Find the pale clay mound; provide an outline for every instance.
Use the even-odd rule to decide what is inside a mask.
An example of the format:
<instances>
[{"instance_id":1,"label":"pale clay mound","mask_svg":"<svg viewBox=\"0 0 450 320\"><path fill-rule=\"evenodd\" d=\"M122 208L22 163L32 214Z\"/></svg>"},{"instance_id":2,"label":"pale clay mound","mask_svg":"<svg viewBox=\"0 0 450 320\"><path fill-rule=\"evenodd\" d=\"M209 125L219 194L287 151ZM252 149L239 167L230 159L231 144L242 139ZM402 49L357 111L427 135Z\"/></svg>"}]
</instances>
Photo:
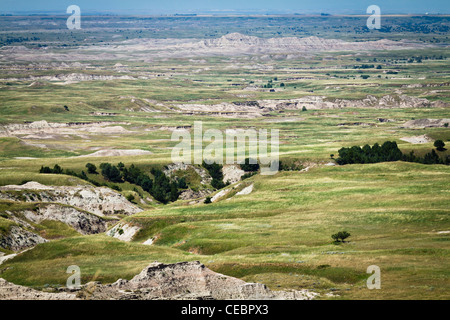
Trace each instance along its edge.
<instances>
[{"instance_id":1,"label":"pale clay mound","mask_svg":"<svg viewBox=\"0 0 450 320\"><path fill-rule=\"evenodd\" d=\"M241 192L236 193L236 195L246 195L250 194L253 190L254 185L252 183L251 185L247 187L240 191Z\"/></svg>"},{"instance_id":2,"label":"pale clay mound","mask_svg":"<svg viewBox=\"0 0 450 320\"><path fill-rule=\"evenodd\" d=\"M148 239L146 241L141 244L145 245L153 245L153 244L156 239L156 237Z\"/></svg>"},{"instance_id":3,"label":"pale clay mound","mask_svg":"<svg viewBox=\"0 0 450 320\"><path fill-rule=\"evenodd\" d=\"M90 74L74 73L69 74L59 74L48 76L31 76L24 78L9 78L13 81L34 81L28 87L40 87L44 85L41 81L59 82L55 84L71 84L80 82L85 81L100 81L123 80L135 80L135 77L125 75L121 76L99 75Z\"/></svg>"},{"instance_id":4,"label":"pale clay mound","mask_svg":"<svg viewBox=\"0 0 450 320\"><path fill-rule=\"evenodd\" d=\"M404 123L402 127L407 128L417 128L436 127L444 127L446 123L450 125L450 119L418 119L416 120L411 120Z\"/></svg>"},{"instance_id":5,"label":"pale clay mound","mask_svg":"<svg viewBox=\"0 0 450 320\"><path fill-rule=\"evenodd\" d=\"M59 221L71 227L81 234L85 235L102 233L106 231L107 225L106 220L100 217L90 213L78 210L76 208L54 204L40 206L37 210L24 210L22 213L27 220L38 224L44 221Z\"/></svg>"},{"instance_id":6,"label":"pale clay mound","mask_svg":"<svg viewBox=\"0 0 450 320\"><path fill-rule=\"evenodd\" d=\"M215 202L226 196L232 191L240 187L241 183L240 183L235 186L231 188L221 190L212 197L210 201ZM255 185L251 184L235 194L235 196L244 195L246 195L250 194L253 190L254 186ZM231 200L231 198L226 199L229 200Z\"/></svg>"},{"instance_id":7,"label":"pale clay mound","mask_svg":"<svg viewBox=\"0 0 450 320\"><path fill-rule=\"evenodd\" d=\"M152 263L139 274L129 281L120 279L111 285L100 285L92 283L85 285L86 290L80 292L79 297L91 299L121 299L146 300L161 299L165 300L174 299L178 300L189 299L215 299L219 300L244 299L248 300L259 299L302 300L313 299L317 294L306 290L298 291L272 291L262 284L248 283L242 280L217 273L212 271L199 262L183 262L172 264Z\"/></svg>"},{"instance_id":8,"label":"pale clay mound","mask_svg":"<svg viewBox=\"0 0 450 320\"><path fill-rule=\"evenodd\" d=\"M173 106L185 114L205 114L222 117L251 117L249 118L261 117L265 114L275 111L286 110L301 110L304 106L309 110L349 108L417 108L437 106L446 106L447 104L441 101L430 101L423 98L419 98L401 95L388 95L378 98L374 96L368 95L365 99L357 100L335 99L330 101L324 96L307 96L295 99L281 99L273 100L269 99L253 101L239 102L230 103L226 102L211 105L201 104L177 104Z\"/></svg>"},{"instance_id":9,"label":"pale clay mound","mask_svg":"<svg viewBox=\"0 0 450 320\"><path fill-rule=\"evenodd\" d=\"M129 242L132 240L135 235L140 229L139 227L128 225L130 224L119 223L111 229L106 233L107 235L115 238L122 241Z\"/></svg>"},{"instance_id":10,"label":"pale clay mound","mask_svg":"<svg viewBox=\"0 0 450 320\"><path fill-rule=\"evenodd\" d=\"M180 170L184 171L192 169L200 176L201 180L201 184L210 184L212 179L208 173L203 167L191 165L192 164L178 163L174 163L169 165L163 170L164 174L168 177L172 177L173 176L175 172Z\"/></svg>"},{"instance_id":11,"label":"pale clay mound","mask_svg":"<svg viewBox=\"0 0 450 320\"><path fill-rule=\"evenodd\" d=\"M0 136L15 136L28 135L29 138L38 139L58 138L58 136L75 135L83 135L87 133L92 134L129 134L133 132L120 126L129 124L125 122L84 122L62 123L50 123L44 120L29 123L1 125L0 128Z\"/></svg>"},{"instance_id":12,"label":"pale clay mound","mask_svg":"<svg viewBox=\"0 0 450 320\"><path fill-rule=\"evenodd\" d=\"M50 293L39 291L26 287L13 284L1 278L0 279L0 300L73 300L77 297L73 294L65 293Z\"/></svg>"},{"instance_id":13,"label":"pale clay mound","mask_svg":"<svg viewBox=\"0 0 450 320\"><path fill-rule=\"evenodd\" d=\"M179 199L184 200L190 200L204 198L210 194L212 193L212 191L208 189L198 190L200 191L194 191L191 189L187 189L180 194Z\"/></svg>"},{"instance_id":14,"label":"pale clay mound","mask_svg":"<svg viewBox=\"0 0 450 320\"><path fill-rule=\"evenodd\" d=\"M0 190L11 190L15 191L22 190L52 190L55 188L44 185L43 185L37 182L31 181L32 182L28 182L22 185L9 185L0 187Z\"/></svg>"},{"instance_id":15,"label":"pale clay mound","mask_svg":"<svg viewBox=\"0 0 450 320\"><path fill-rule=\"evenodd\" d=\"M90 47L80 47L56 52L50 48L30 49L23 46L5 46L0 49L0 56L7 57L7 61L39 61L43 62L92 61L116 60L122 56L131 61L152 61L156 59L196 57L250 55L281 55L287 58L297 55L303 55L307 52L334 51L399 50L397 49L434 47L426 44L404 40L396 41L385 40L358 42L350 42L334 39L326 39L315 37L298 38L294 37L283 37L267 39L244 35L239 33L231 33L215 39L135 39L118 42L114 42L102 46L102 54ZM65 82L88 81L92 80L141 79L150 78L143 75L135 78L130 76L115 76L78 73L66 74L62 73L57 75L38 77L27 77L31 81L38 81L43 80ZM81 68L86 69L82 64Z\"/></svg>"},{"instance_id":16,"label":"pale clay mound","mask_svg":"<svg viewBox=\"0 0 450 320\"><path fill-rule=\"evenodd\" d=\"M17 251L33 247L41 243L48 241L40 235L40 231L32 224L39 224L45 221L56 221L61 222L72 228L79 233L83 235L96 234L105 232L107 228L107 221L99 216L68 206L50 203L48 204L41 204L32 209L26 209L13 212L6 210L3 217L16 224L6 232L0 233L0 248L18 252Z\"/></svg>"},{"instance_id":17,"label":"pale clay mound","mask_svg":"<svg viewBox=\"0 0 450 320\"><path fill-rule=\"evenodd\" d=\"M118 214L120 213L130 215L143 211L141 209L130 202L122 195L115 191L105 187L75 186L49 186L45 188L42 185L35 182L30 182L21 186L11 185L0 187L0 190L7 192L0 193L0 199L7 200L16 201L52 203L58 203L75 207L100 216ZM20 195L9 191L22 191Z\"/></svg>"},{"instance_id":18,"label":"pale clay mound","mask_svg":"<svg viewBox=\"0 0 450 320\"><path fill-rule=\"evenodd\" d=\"M0 265L7 261L8 260L9 260L15 257L16 256L18 255L16 254L5 255L4 253L0 252Z\"/></svg>"},{"instance_id":19,"label":"pale clay mound","mask_svg":"<svg viewBox=\"0 0 450 320\"><path fill-rule=\"evenodd\" d=\"M230 189L225 189L221 190L212 197L211 200L212 202L216 202L217 201L221 198L225 196L230 192L232 191L232 188L228 188Z\"/></svg>"},{"instance_id":20,"label":"pale clay mound","mask_svg":"<svg viewBox=\"0 0 450 320\"><path fill-rule=\"evenodd\" d=\"M262 284L256 283L247 283L242 280L217 273L207 268L199 262L194 262L183 262L172 264L152 263L132 279L128 280L119 279L114 284L104 285L93 282L87 283L74 293L63 292L59 293L46 293L10 283L0 278L0 300L15 300L19 299L40 300L72 300L76 299L97 300L206 300L260 300L312 300L319 294L306 290L278 291L272 291Z\"/></svg>"},{"instance_id":21,"label":"pale clay mound","mask_svg":"<svg viewBox=\"0 0 450 320\"><path fill-rule=\"evenodd\" d=\"M78 156L79 157L110 157L129 156L150 155L153 153L150 151L141 150L137 149L109 149L107 150L100 150L90 154L86 155Z\"/></svg>"},{"instance_id":22,"label":"pale clay mound","mask_svg":"<svg viewBox=\"0 0 450 320\"><path fill-rule=\"evenodd\" d=\"M182 39L184 40L172 39L142 39L125 41L126 46L119 46L115 45L105 46L104 50L111 53L119 51L128 52L132 52L134 57L137 57L146 54L145 58L154 57L187 57L220 56L230 56L246 54L250 55L273 54L303 54L307 52L349 50L353 51L364 50L380 50L399 49L413 47L423 47L423 44L413 43L409 43L405 41L394 41L384 40L364 42L348 42L341 40L312 37L299 38L293 37L283 37L266 39L257 37L244 35L239 33L231 33L215 39L198 40ZM89 53L89 48L86 48L84 52Z\"/></svg>"},{"instance_id":23,"label":"pale clay mound","mask_svg":"<svg viewBox=\"0 0 450 320\"><path fill-rule=\"evenodd\" d=\"M44 243L49 241L39 235L26 230L18 226L12 226L9 231L6 235L0 235L0 247L17 252L27 248L33 247L39 244Z\"/></svg>"},{"instance_id":24,"label":"pale clay mound","mask_svg":"<svg viewBox=\"0 0 450 320\"><path fill-rule=\"evenodd\" d=\"M238 166L234 165L224 165L222 170L224 178L223 177L223 182L225 183L229 182L232 184L236 183L241 180L241 177L245 174L244 170L240 169Z\"/></svg>"},{"instance_id":25,"label":"pale clay mound","mask_svg":"<svg viewBox=\"0 0 450 320\"><path fill-rule=\"evenodd\" d=\"M412 144L423 144L431 142L435 141L434 140L426 135L420 135L422 136L417 136L400 138L400 140L411 143Z\"/></svg>"}]
</instances>

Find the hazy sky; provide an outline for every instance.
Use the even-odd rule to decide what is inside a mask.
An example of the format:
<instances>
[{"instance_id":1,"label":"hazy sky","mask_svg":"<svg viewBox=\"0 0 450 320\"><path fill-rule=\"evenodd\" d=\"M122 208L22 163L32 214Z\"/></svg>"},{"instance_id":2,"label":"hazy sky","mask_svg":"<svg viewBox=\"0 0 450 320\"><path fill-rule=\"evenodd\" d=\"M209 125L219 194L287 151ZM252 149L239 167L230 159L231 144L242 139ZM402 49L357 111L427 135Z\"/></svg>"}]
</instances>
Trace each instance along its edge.
<instances>
[{"instance_id":1,"label":"hazy sky","mask_svg":"<svg viewBox=\"0 0 450 320\"><path fill-rule=\"evenodd\" d=\"M333 13L343 13L364 14L368 6L374 4L380 6L382 13L450 13L450 0L444 0L341 0L315 0L311 1L299 0L160 0L156 1L152 0L43 0L0 0L0 13L25 12L48 12L65 14L66 8L73 4L80 6L82 12L89 12L149 14L181 13L224 12L264 13L268 12L291 13L318 13L322 12Z\"/></svg>"}]
</instances>

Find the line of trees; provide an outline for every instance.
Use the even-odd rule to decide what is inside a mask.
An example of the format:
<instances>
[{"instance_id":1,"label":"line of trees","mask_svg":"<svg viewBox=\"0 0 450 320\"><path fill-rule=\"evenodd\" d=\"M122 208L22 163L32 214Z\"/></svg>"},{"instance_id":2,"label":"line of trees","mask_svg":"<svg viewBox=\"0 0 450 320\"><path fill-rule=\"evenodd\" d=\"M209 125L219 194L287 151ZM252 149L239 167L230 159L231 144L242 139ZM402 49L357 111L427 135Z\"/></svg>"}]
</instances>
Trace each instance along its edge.
<instances>
[{"instance_id":1,"label":"line of trees","mask_svg":"<svg viewBox=\"0 0 450 320\"><path fill-rule=\"evenodd\" d=\"M69 169L65 169L65 170L58 165L59 164L55 164L53 168L51 168L47 166L41 166L39 173L48 174L64 174L77 177L83 180L87 181L95 186L99 187L100 186L108 186L108 185L104 183L100 183L96 181L91 179L86 175L85 171L81 171L81 173L78 173L74 171ZM122 189L118 186L111 186L112 189L119 191ZM95 173L97 173L95 165L94 164L95 169ZM89 173L89 168L88 171Z\"/></svg>"},{"instance_id":2,"label":"line of trees","mask_svg":"<svg viewBox=\"0 0 450 320\"><path fill-rule=\"evenodd\" d=\"M102 175L106 181L117 183L127 182L139 186L145 191L151 194L155 200L165 204L177 200L180 193L180 189L187 189L186 179L172 180L166 176L162 170L153 167L150 171L154 179L133 164L127 169L123 163L120 163L116 166L109 163L102 163L100 167ZM57 164L52 168L42 166L39 172L46 174L65 174L78 177L91 183L97 186L107 186L107 184L98 182L89 178L84 171L77 173L69 169L65 170ZM99 174L95 165L88 163L86 167L89 174ZM111 187L118 191L122 191L119 186L115 185Z\"/></svg>"},{"instance_id":3,"label":"line of trees","mask_svg":"<svg viewBox=\"0 0 450 320\"><path fill-rule=\"evenodd\" d=\"M176 201L180 194L179 189L180 187L177 181L171 181L171 179L166 176L162 170L154 168L151 169L151 173L155 179L152 178L133 164L127 169L123 163L119 163L117 167L108 163L102 163L100 166L102 173L106 180L114 182L123 182L125 181L140 186L145 191L151 194L155 200L165 204ZM185 183L180 186L185 187Z\"/></svg>"},{"instance_id":4,"label":"line of trees","mask_svg":"<svg viewBox=\"0 0 450 320\"><path fill-rule=\"evenodd\" d=\"M376 142L372 147L367 144L361 148L360 146L344 147L339 150L339 158L336 159L336 162L341 165L358 163L362 164L367 163L373 163L395 161L399 161L414 162L426 164L450 164L450 160L448 156L444 159L439 156L434 149L423 157L416 156L413 151L408 154L403 154L401 150L398 147L397 143L393 141L386 141L381 146Z\"/></svg>"}]
</instances>

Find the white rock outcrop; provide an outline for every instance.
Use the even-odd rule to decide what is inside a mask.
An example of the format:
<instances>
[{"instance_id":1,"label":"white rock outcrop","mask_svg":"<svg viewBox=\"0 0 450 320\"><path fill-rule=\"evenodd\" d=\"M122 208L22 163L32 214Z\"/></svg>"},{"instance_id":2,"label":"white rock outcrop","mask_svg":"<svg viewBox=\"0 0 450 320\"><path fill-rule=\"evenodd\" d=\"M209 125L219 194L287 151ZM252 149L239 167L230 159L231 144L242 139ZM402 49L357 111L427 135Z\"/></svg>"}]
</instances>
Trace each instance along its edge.
<instances>
[{"instance_id":1,"label":"white rock outcrop","mask_svg":"<svg viewBox=\"0 0 450 320\"><path fill-rule=\"evenodd\" d=\"M272 291L262 284L256 283L248 283L239 279L214 272L198 261L182 262L171 264L165 264L157 262L152 263L129 281L121 279L110 285L96 285L92 283L85 286L89 289L89 298L94 299L116 299L149 300L193 299L235 300L239 299L248 300L264 300L268 299L279 300L308 300L313 299L319 294L306 290L278 291Z\"/></svg>"},{"instance_id":2,"label":"white rock outcrop","mask_svg":"<svg viewBox=\"0 0 450 320\"><path fill-rule=\"evenodd\" d=\"M29 182L21 186L11 185L0 187L0 200L7 200L29 202L58 203L72 206L97 215L102 216L120 214L132 215L143 210L130 202L123 196L119 193L111 189L104 187L78 186L44 186L35 182ZM19 193L14 191L22 191Z\"/></svg>"},{"instance_id":3,"label":"white rock outcrop","mask_svg":"<svg viewBox=\"0 0 450 320\"><path fill-rule=\"evenodd\" d=\"M123 223L119 223L111 229L106 233L109 236L113 237L122 241L124 241L128 242L132 240L135 235L140 229L140 228L136 226L132 226L128 224Z\"/></svg>"},{"instance_id":4,"label":"white rock outcrop","mask_svg":"<svg viewBox=\"0 0 450 320\"><path fill-rule=\"evenodd\" d=\"M6 249L14 251L20 251L27 248L33 247L41 243L49 242L47 240L37 234L33 233L22 228L18 226L12 226L7 234L0 235L0 247Z\"/></svg>"}]
</instances>

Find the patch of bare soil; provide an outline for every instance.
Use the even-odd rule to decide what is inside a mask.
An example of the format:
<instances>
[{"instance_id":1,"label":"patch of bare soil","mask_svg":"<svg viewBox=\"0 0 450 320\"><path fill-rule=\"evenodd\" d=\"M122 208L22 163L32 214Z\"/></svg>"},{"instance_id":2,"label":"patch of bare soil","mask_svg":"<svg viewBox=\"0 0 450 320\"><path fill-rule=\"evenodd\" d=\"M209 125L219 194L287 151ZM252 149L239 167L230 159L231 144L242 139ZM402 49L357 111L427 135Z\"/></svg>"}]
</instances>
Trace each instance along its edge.
<instances>
[{"instance_id":1,"label":"patch of bare soil","mask_svg":"<svg viewBox=\"0 0 450 320\"><path fill-rule=\"evenodd\" d=\"M10 190L14 191L25 190L53 190L53 187L47 186L39 183L37 182L31 181L21 185L8 185L0 187L1 190Z\"/></svg>"},{"instance_id":2,"label":"patch of bare soil","mask_svg":"<svg viewBox=\"0 0 450 320\"><path fill-rule=\"evenodd\" d=\"M39 244L44 243L49 241L39 235L35 233L29 231L19 226L14 226L5 234L0 234L0 247L6 249L17 252L27 248L33 247Z\"/></svg>"},{"instance_id":3,"label":"patch of bare soil","mask_svg":"<svg viewBox=\"0 0 450 320\"><path fill-rule=\"evenodd\" d=\"M44 292L32 289L27 287L16 285L5 280L0 277L0 300L75 300L76 298L75 294L65 293L54 293Z\"/></svg>"},{"instance_id":4,"label":"patch of bare soil","mask_svg":"<svg viewBox=\"0 0 450 320\"><path fill-rule=\"evenodd\" d=\"M14 61L27 61L34 62L39 61L47 66L56 63L55 69L68 69L61 64L70 61L88 61L123 60L151 62L156 59L196 57L219 56L257 55L264 59L270 59L270 55L278 55L280 59L290 59L313 52L336 51L399 50L397 49L434 47L426 44L405 40L395 41L386 40L354 42L349 42L341 40L312 37L299 38L293 37L282 37L266 39L252 36L248 36L238 33L231 33L215 39L135 39L103 45L100 54L97 48L87 47L69 48L65 50L54 50L50 47L29 49L24 46L5 46L0 49L0 60L6 61L10 63ZM91 74L76 73L66 74L62 73L55 76L50 76L45 80L54 81L72 82L77 81L129 79L125 77ZM126 66L115 66L116 71L126 71ZM86 65L81 65L77 68L86 70ZM36 80L40 78L32 78Z\"/></svg>"},{"instance_id":5,"label":"patch of bare soil","mask_svg":"<svg viewBox=\"0 0 450 320\"><path fill-rule=\"evenodd\" d=\"M135 77L125 75L121 76L102 75L90 74L74 73L69 74L59 74L48 76L31 76L24 78L9 78L8 81L34 81L28 87L40 87L44 85L42 81L47 81L51 82L55 84L66 85L73 84L84 81L99 81L122 80L135 80ZM0 79L1 80L7 80L5 79Z\"/></svg>"},{"instance_id":6,"label":"patch of bare soil","mask_svg":"<svg viewBox=\"0 0 450 320\"><path fill-rule=\"evenodd\" d=\"M411 120L406 122L401 126L404 128L417 128L436 127L444 127L447 123L447 125L450 124L450 119L419 119L415 120Z\"/></svg>"},{"instance_id":7,"label":"patch of bare soil","mask_svg":"<svg viewBox=\"0 0 450 320\"><path fill-rule=\"evenodd\" d=\"M225 183L230 182L230 184L233 184L241 180L241 178L245 173L246 172L238 167L239 166L233 165L224 165L222 170L224 178L223 177L223 182Z\"/></svg>"},{"instance_id":8,"label":"patch of bare soil","mask_svg":"<svg viewBox=\"0 0 450 320\"><path fill-rule=\"evenodd\" d=\"M139 227L123 223L119 223L111 229L106 233L107 235L118 239L122 241L129 242L132 240L135 235L140 229Z\"/></svg>"},{"instance_id":9,"label":"patch of bare soil","mask_svg":"<svg viewBox=\"0 0 450 320\"><path fill-rule=\"evenodd\" d=\"M127 134L132 132L127 130L120 125L126 125L126 122L84 122L62 123L49 123L44 120L29 123L17 124L11 124L0 126L0 136L16 136L27 135L31 139L45 139L58 138L58 136L64 137L64 135L77 135L89 133L94 134Z\"/></svg>"},{"instance_id":10,"label":"patch of bare soil","mask_svg":"<svg viewBox=\"0 0 450 320\"><path fill-rule=\"evenodd\" d=\"M201 190L197 191L193 191L192 189L187 189L180 194L179 198L182 200L189 200L200 199L205 197L209 195L213 191L206 189Z\"/></svg>"},{"instance_id":11,"label":"patch of bare soil","mask_svg":"<svg viewBox=\"0 0 450 320\"><path fill-rule=\"evenodd\" d=\"M431 142L435 141L432 139L425 134L423 135L418 136L406 137L400 138L400 140L408 142L412 144L422 144Z\"/></svg>"},{"instance_id":12,"label":"patch of bare soil","mask_svg":"<svg viewBox=\"0 0 450 320\"><path fill-rule=\"evenodd\" d=\"M0 193L0 199L12 201L52 203L58 203L75 207L100 216L120 214L135 214L143 210L130 202L121 194L109 188L104 187L78 186L43 186L35 182L29 182L21 186L11 185L0 187L4 192ZM19 193L14 191L22 191Z\"/></svg>"},{"instance_id":13,"label":"patch of bare soil","mask_svg":"<svg viewBox=\"0 0 450 320\"><path fill-rule=\"evenodd\" d=\"M129 156L150 155L153 153L150 151L135 149L106 149L104 150L100 150L90 154L86 155L78 156L79 157L110 157Z\"/></svg>"},{"instance_id":14,"label":"patch of bare soil","mask_svg":"<svg viewBox=\"0 0 450 320\"><path fill-rule=\"evenodd\" d=\"M211 200L212 202L216 202L217 201L221 198L229 194L232 190L232 188L227 188L229 189L225 189L221 190L212 197Z\"/></svg>"},{"instance_id":15,"label":"patch of bare soil","mask_svg":"<svg viewBox=\"0 0 450 320\"><path fill-rule=\"evenodd\" d=\"M382 109L389 108L416 108L437 106L441 107L447 104L441 101L430 101L426 99L407 96L405 95L387 95L380 98L369 95L365 99L357 100L336 99L331 101L324 96L307 96L295 99L270 99L242 102L223 102L219 104L176 104L172 107L184 114L191 115L205 115L222 117L241 118L255 118L265 116L269 113L274 111L291 110L300 110L304 107L309 110L352 108L378 108ZM291 121L302 121L301 117Z\"/></svg>"},{"instance_id":16,"label":"patch of bare soil","mask_svg":"<svg viewBox=\"0 0 450 320\"><path fill-rule=\"evenodd\" d=\"M246 195L250 194L253 190L254 186L252 183L250 186L246 187L242 190L240 192L236 193L237 197L239 195Z\"/></svg>"},{"instance_id":17,"label":"patch of bare soil","mask_svg":"<svg viewBox=\"0 0 450 320\"><path fill-rule=\"evenodd\" d=\"M115 300L270 300L311 300L317 297L317 293L307 290L275 291L268 289L265 285L258 283L248 283L239 279L214 272L197 261L193 262L182 262L171 264L166 264L155 262L151 264L130 280L119 279L114 284L102 285L97 282L91 282L84 285L78 290L64 288L57 293L44 292L13 284L0 278L0 300Z\"/></svg>"}]
</instances>

